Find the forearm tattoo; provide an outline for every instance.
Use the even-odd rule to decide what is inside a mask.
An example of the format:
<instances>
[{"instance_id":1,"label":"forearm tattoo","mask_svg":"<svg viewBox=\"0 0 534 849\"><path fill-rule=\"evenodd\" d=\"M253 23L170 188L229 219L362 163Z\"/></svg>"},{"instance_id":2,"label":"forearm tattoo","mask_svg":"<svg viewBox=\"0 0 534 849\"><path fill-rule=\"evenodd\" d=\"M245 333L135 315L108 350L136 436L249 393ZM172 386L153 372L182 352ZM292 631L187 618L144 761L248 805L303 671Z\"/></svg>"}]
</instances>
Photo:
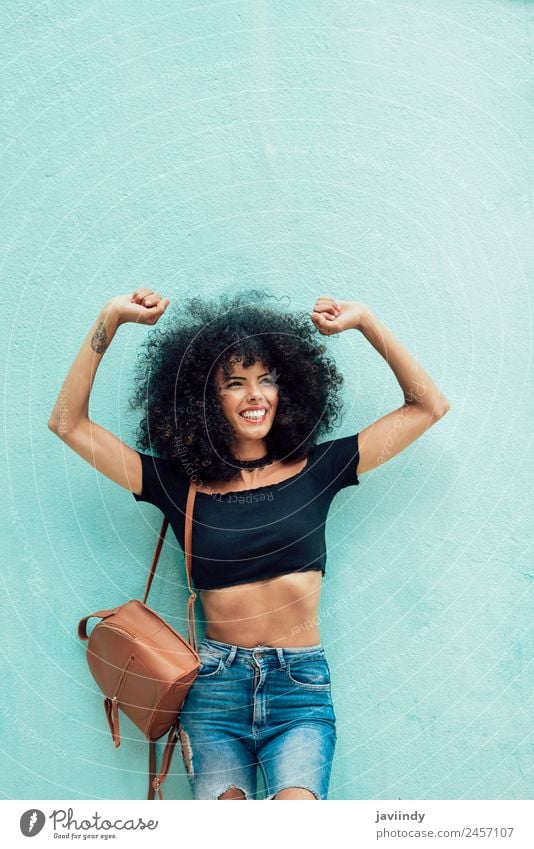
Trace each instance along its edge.
<instances>
[{"instance_id":1,"label":"forearm tattoo","mask_svg":"<svg viewBox=\"0 0 534 849\"><path fill-rule=\"evenodd\" d=\"M107 334L104 321L99 323L91 340L91 346L94 351L99 354L104 353L108 345Z\"/></svg>"}]
</instances>

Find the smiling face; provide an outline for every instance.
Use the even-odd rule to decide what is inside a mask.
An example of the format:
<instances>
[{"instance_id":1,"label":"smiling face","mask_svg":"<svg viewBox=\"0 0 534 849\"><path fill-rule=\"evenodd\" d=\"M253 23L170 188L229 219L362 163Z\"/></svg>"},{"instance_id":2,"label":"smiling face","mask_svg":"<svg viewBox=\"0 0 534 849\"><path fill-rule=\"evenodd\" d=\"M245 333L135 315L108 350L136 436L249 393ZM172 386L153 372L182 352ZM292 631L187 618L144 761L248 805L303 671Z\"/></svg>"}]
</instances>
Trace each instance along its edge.
<instances>
[{"instance_id":1,"label":"smiling face","mask_svg":"<svg viewBox=\"0 0 534 849\"><path fill-rule=\"evenodd\" d=\"M225 381L222 369L219 365L216 377L222 410L235 432L236 446L241 458L261 456L265 448L264 439L271 427L278 407L278 386L276 380L276 369L270 372L260 360L246 368L233 358L230 362L230 378Z\"/></svg>"}]
</instances>

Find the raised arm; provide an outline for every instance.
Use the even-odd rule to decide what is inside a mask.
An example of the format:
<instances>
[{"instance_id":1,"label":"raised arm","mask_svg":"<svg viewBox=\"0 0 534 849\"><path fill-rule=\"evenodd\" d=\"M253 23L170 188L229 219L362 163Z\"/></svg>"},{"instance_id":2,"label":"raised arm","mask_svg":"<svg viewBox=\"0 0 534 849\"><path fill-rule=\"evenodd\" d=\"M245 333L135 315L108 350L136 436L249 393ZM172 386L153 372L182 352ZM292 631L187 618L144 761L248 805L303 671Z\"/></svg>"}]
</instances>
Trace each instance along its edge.
<instances>
[{"instance_id":1,"label":"raised arm","mask_svg":"<svg viewBox=\"0 0 534 849\"><path fill-rule=\"evenodd\" d=\"M386 326L362 303L350 301L342 301L320 296L310 317L323 335L329 335L347 330L359 330L386 361L394 373L404 394L404 403L400 407L380 418L360 431L358 438L359 453L358 474L371 470L397 455L420 436L450 409L450 403L423 368Z\"/></svg>"},{"instance_id":2,"label":"raised arm","mask_svg":"<svg viewBox=\"0 0 534 849\"><path fill-rule=\"evenodd\" d=\"M130 321L146 324L155 324L168 306L169 300L143 286L131 294L114 297L103 308L94 322L68 372L48 421L48 428L78 454L104 475L125 488L139 494L142 488L142 472L139 454L106 429L89 419L89 398L98 367L119 326Z\"/></svg>"}]
</instances>

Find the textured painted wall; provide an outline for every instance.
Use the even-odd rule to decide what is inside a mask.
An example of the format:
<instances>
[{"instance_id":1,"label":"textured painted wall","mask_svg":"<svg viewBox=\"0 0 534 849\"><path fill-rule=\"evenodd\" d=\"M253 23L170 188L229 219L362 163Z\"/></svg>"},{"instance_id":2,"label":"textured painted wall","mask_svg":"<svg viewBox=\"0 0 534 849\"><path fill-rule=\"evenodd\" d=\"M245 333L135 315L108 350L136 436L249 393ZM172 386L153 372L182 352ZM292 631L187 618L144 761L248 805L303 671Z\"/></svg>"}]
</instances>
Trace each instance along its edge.
<instances>
[{"instance_id":1,"label":"textured painted wall","mask_svg":"<svg viewBox=\"0 0 534 849\"><path fill-rule=\"evenodd\" d=\"M319 293L364 300L418 358L453 403L448 415L405 452L336 497L327 529L330 556L321 605L321 633L333 671L338 740L331 799L532 799L533 782L532 623L533 568L531 427L532 319L527 276L532 267L532 32L534 3L508 0L253 2L99 2L4 0L2 78L2 324L5 358L3 487L2 686L0 698L2 796L16 798L146 798L147 743L125 718L123 745L116 751L75 630L80 616L141 594L161 515L100 475L47 430L47 419L65 374L98 310L109 297L148 281L178 304L187 294L266 284L290 297L295 309L310 308ZM327 340L346 376L346 413L339 435L355 432L402 403L402 394L388 367L361 335L349 333ZM97 374L90 410L92 418L132 445L135 422L126 409L135 352L147 328L122 327ZM185 632L183 560L171 534L150 603ZM165 791L168 798L191 798L179 753Z\"/></svg>"}]
</instances>

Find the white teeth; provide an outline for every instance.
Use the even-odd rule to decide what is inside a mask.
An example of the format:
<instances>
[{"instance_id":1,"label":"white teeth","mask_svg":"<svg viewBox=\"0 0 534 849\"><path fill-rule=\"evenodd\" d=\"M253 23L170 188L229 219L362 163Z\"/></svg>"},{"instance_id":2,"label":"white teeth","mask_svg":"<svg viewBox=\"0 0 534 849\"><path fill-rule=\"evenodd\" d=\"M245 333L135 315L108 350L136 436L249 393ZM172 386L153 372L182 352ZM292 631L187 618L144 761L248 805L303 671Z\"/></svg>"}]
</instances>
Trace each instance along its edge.
<instances>
[{"instance_id":1,"label":"white teeth","mask_svg":"<svg viewBox=\"0 0 534 849\"><path fill-rule=\"evenodd\" d=\"M260 419L264 417L266 413L266 409L262 410L264 411L260 411L254 412L250 411L242 413L240 415L246 418L255 419Z\"/></svg>"}]
</instances>

